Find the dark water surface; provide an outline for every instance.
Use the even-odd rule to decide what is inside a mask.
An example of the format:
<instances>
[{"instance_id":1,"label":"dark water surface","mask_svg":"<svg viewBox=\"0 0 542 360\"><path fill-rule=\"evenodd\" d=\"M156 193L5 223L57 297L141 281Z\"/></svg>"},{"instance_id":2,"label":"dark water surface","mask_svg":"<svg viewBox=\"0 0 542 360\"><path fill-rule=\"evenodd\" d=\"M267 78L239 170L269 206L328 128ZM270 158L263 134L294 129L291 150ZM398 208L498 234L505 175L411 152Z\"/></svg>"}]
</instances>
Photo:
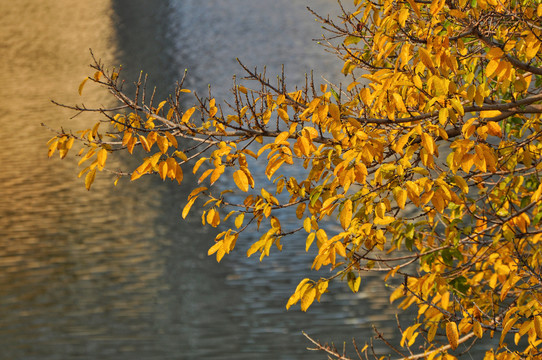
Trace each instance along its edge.
<instances>
[{"instance_id":1,"label":"dark water surface","mask_svg":"<svg viewBox=\"0 0 542 360\"><path fill-rule=\"evenodd\" d=\"M372 323L385 332L393 329L393 308L388 303L389 292L374 278L365 278L359 295L349 294L344 284L337 287L307 313L285 309L286 301L300 279L308 275L310 260L304 252L304 239L290 239L281 255L276 253L260 264L257 258L246 258L243 249L259 234L247 235L237 251L218 264L206 255L215 232L201 226L197 214L185 222L179 217L190 189L151 179L113 186L111 178L99 178L89 193L85 190L73 155L64 161L46 158L46 142L52 135L39 124L77 129L94 122L88 117L68 118L73 114L50 104L50 98L67 103L109 104L108 95L86 86L83 99L77 95L77 86L89 73L89 47L109 65L123 64L127 78L136 76L141 69L149 74L164 96L187 67L189 71L188 87L204 92L211 83L217 98L227 97L233 73L242 74L235 57L252 66L268 65L268 74L277 73L284 62L290 85L302 84L305 72L312 70L333 81L340 81L340 63L310 40L320 36L321 29L304 7L308 5L321 13L337 13L335 1L324 0L146 0L104 0L82 1L52 0L0 1L0 141L0 359L268 359L325 359L324 354L309 352L302 330L325 342L341 343L356 337L361 345L372 333ZM218 186L234 186L225 181Z\"/></svg>"}]
</instances>

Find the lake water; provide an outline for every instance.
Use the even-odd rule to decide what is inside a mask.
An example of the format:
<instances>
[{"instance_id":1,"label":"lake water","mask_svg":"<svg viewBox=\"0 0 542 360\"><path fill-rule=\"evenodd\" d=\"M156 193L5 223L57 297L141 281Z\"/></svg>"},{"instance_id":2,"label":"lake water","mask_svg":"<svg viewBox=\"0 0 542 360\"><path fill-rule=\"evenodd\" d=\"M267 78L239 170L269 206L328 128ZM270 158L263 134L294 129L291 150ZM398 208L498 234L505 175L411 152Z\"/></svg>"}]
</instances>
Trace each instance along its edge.
<instances>
[{"instance_id":1,"label":"lake water","mask_svg":"<svg viewBox=\"0 0 542 360\"><path fill-rule=\"evenodd\" d=\"M233 74L243 75L234 57L251 66L268 66L268 74L278 73L284 63L289 84L303 84L304 73L311 69L332 81L341 81L339 61L310 40L321 36L320 26L306 9L307 5L323 14L337 14L337 3L327 0L104 0L82 1L52 0L0 1L0 124L0 337L0 359L259 359L325 359L324 354L305 350L310 344L301 334L302 330L323 342L350 343L354 336L361 345L371 336L373 323L386 334L394 329L394 309L388 302L389 291L374 277L363 278L361 293L353 295L344 284L336 284L320 304L314 304L306 314L297 309L285 310L285 303L299 281L309 274L310 258L304 253L304 239L290 239L283 250L260 263L256 257L247 259L244 250L259 234L248 234L238 243L239 250L219 263L205 255L214 238L214 229L202 228L197 213L185 222L179 217L190 189L152 179L112 186L112 178L100 177L88 193L78 175L77 160L73 155L63 161L46 158L46 142L53 135L39 124L76 129L94 122L88 117L69 118L74 114L50 104L50 99L70 103L109 104L109 96L88 85L81 99L76 90L83 77L91 74L89 48L109 65L123 65L125 78L132 79L142 70L149 73L160 94L166 95L185 70L189 69L188 87L204 93L210 83L217 98L227 97ZM224 181L217 186L235 186Z\"/></svg>"}]
</instances>

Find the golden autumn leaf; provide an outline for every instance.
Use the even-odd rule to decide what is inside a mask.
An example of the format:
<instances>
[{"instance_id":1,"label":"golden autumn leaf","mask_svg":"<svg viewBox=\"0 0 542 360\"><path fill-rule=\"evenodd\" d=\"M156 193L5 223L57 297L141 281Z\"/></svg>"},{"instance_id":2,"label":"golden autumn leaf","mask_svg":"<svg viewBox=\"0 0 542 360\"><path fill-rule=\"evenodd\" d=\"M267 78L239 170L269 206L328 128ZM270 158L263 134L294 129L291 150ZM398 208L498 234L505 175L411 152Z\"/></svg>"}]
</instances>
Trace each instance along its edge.
<instances>
[{"instance_id":1,"label":"golden autumn leaf","mask_svg":"<svg viewBox=\"0 0 542 360\"><path fill-rule=\"evenodd\" d=\"M236 217L235 221L235 225L238 230L243 224L244 218L244 213L241 213Z\"/></svg>"},{"instance_id":2,"label":"golden autumn leaf","mask_svg":"<svg viewBox=\"0 0 542 360\"><path fill-rule=\"evenodd\" d=\"M167 151L169 146L169 142L167 137L162 136L158 136L156 140L156 142L162 154L165 154Z\"/></svg>"},{"instance_id":3,"label":"golden autumn leaf","mask_svg":"<svg viewBox=\"0 0 542 360\"><path fill-rule=\"evenodd\" d=\"M95 179L96 173L96 167L88 172L85 178L85 186L87 190L90 190L90 188Z\"/></svg>"},{"instance_id":4,"label":"golden autumn leaf","mask_svg":"<svg viewBox=\"0 0 542 360\"><path fill-rule=\"evenodd\" d=\"M89 79L88 77L84 79L80 84L78 88L78 92L80 96L82 96L82 92L85 84Z\"/></svg>"},{"instance_id":5,"label":"golden autumn leaf","mask_svg":"<svg viewBox=\"0 0 542 360\"><path fill-rule=\"evenodd\" d=\"M215 208L211 208L211 209L207 211L206 218L207 224L208 224L214 227L218 226L220 223L220 217L219 213Z\"/></svg>"},{"instance_id":6,"label":"golden autumn leaf","mask_svg":"<svg viewBox=\"0 0 542 360\"><path fill-rule=\"evenodd\" d=\"M434 65L430 52L426 49L422 47L420 47L419 50L420 59L425 66L431 69L434 69Z\"/></svg>"},{"instance_id":7,"label":"golden autumn leaf","mask_svg":"<svg viewBox=\"0 0 542 360\"><path fill-rule=\"evenodd\" d=\"M193 107L188 109L187 109L182 116L181 121L181 123L188 123L189 120L193 113L195 112L196 108L197 107Z\"/></svg>"},{"instance_id":8,"label":"golden autumn leaf","mask_svg":"<svg viewBox=\"0 0 542 360\"><path fill-rule=\"evenodd\" d=\"M488 121L487 124L488 128L488 132L489 134L494 136L501 137L502 135L502 130L499 124L493 121Z\"/></svg>"},{"instance_id":9,"label":"golden autumn leaf","mask_svg":"<svg viewBox=\"0 0 542 360\"><path fill-rule=\"evenodd\" d=\"M314 301L314 300L316 296L316 288L315 288L311 286L308 290L305 291L301 298L301 310L303 311L307 311L307 310Z\"/></svg>"},{"instance_id":10,"label":"golden autumn leaf","mask_svg":"<svg viewBox=\"0 0 542 360\"><path fill-rule=\"evenodd\" d=\"M103 170L108 155L108 151L105 149L101 149L97 154L98 170Z\"/></svg>"},{"instance_id":11,"label":"golden autumn leaf","mask_svg":"<svg viewBox=\"0 0 542 360\"><path fill-rule=\"evenodd\" d=\"M339 218L342 228L346 230L350 225L352 218L353 210L353 206L352 201L349 199L343 203L342 209L340 213Z\"/></svg>"},{"instance_id":12,"label":"golden autumn leaf","mask_svg":"<svg viewBox=\"0 0 542 360\"><path fill-rule=\"evenodd\" d=\"M535 315L534 318L533 323L534 321L534 328L538 339L542 339L542 316L540 315Z\"/></svg>"},{"instance_id":13,"label":"golden autumn leaf","mask_svg":"<svg viewBox=\"0 0 542 360\"><path fill-rule=\"evenodd\" d=\"M459 335L457 325L454 321L450 321L446 323L446 334L448 341L451 346L454 351L458 346Z\"/></svg>"},{"instance_id":14,"label":"golden autumn leaf","mask_svg":"<svg viewBox=\"0 0 542 360\"><path fill-rule=\"evenodd\" d=\"M211 175L210 182L211 185L215 183L220 177L224 172L225 168L225 166L224 165L221 165L219 166L213 170L212 171ZM202 181L204 180L200 180L200 182Z\"/></svg>"},{"instance_id":15,"label":"golden autumn leaf","mask_svg":"<svg viewBox=\"0 0 542 360\"><path fill-rule=\"evenodd\" d=\"M144 136L140 135L139 138L139 140L143 148L146 152L150 152L150 146L147 140Z\"/></svg>"},{"instance_id":16,"label":"golden autumn leaf","mask_svg":"<svg viewBox=\"0 0 542 360\"><path fill-rule=\"evenodd\" d=\"M394 192L395 199L398 205L401 209L404 209L406 204L407 198L407 191L400 187L397 187L393 189L393 194Z\"/></svg>"},{"instance_id":17,"label":"golden autumn leaf","mask_svg":"<svg viewBox=\"0 0 542 360\"><path fill-rule=\"evenodd\" d=\"M300 219L302 218L306 208L306 203L303 202L298 205L296 209L296 216L299 220Z\"/></svg>"},{"instance_id":18,"label":"golden autumn leaf","mask_svg":"<svg viewBox=\"0 0 542 360\"><path fill-rule=\"evenodd\" d=\"M178 143L176 138L169 132L165 132L165 134L167 138L173 147L177 149L178 147Z\"/></svg>"},{"instance_id":19,"label":"golden autumn leaf","mask_svg":"<svg viewBox=\"0 0 542 360\"><path fill-rule=\"evenodd\" d=\"M480 340L483 336L483 330L481 325L480 322L476 321L475 321L473 325L473 331L476 337L480 338Z\"/></svg>"},{"instance_id":20,"label":"golden autumn leaf","mask_svg":"<svg viewBox=\"0 0 542 360\"><path fill-rule=\"evenodd\" d=\"M168 175L168 165L166 161L161 161L158 165L158 172L160 176L160 177L163 181Z\"/></svg>"},{"instance_id":21,"label":"golden autumn leaf","mask_svg":"<svg viewBox=\"0 0 542 360\"><path fill-rule=\"evenodd\" d=\"M277 113L281 119L285 121L289 121L289 116L287 112L283 109L282 108L278 108L277 111Z\"/></svg>"},{"instance_id":22,"label":"golden autumn leaf","mask_svg":"<svg viewBox=\"0 0 542 360\"><path fill-rule=\"evenodd\" d=\"M222 247L223 243L222 239L221 241L216 242L208 251L208 256L209 256L215 253Z\"/></svg>"},{"instance_id":23,"label":"golden autumn leaf","mask_svg":"<svg viewBox=\"0 0 542 360\"><path fill-rule=\"evenodd\" d=\"M348 285L351 290L353 293L357 293L359 290L359 289L361 282L361 278L360 276L356 276L353 272L349 272L348 275Z\"/></svg>"},{"instance_id":24,"label":"golden autumn leaf","mask_svg":"<svg viewBox=\"0 0 542 360\"><path fill-rule=\"evenodd\" d=\"M58 140L55 140L50 143L48 150L48 157L51 157L54 153L55 151L58 147ZM56 139L55 137L54 139Z\"/></svg>"},{"instance_id":25,"label":"golden autumn leaf","mask_svg":"<svg viewBox=\"0 0 542 360\"><path fill-rule=\"evenodd\" d=\"M181 184L181 183L183 179L183 172L181 167L178 163L175 169L175 180L179 183L177 184Z\"/></svg>"},{"instance_id":26,"label":"golden autumn leaf","mask_svg":"<svg viewBox=\"0 0 542 360\"><path fill-rule=\"evenodd\" d=\"M188 202L185 206L182 211L182 218L185 219L189 212L192 206L196 200L197 198L197 196L193 196L195 197L190 198Z\"/></svg>"},{"instance_id":27,"label":"golden autumn leaf","mask_svg":"<svg viewBox=\"0 0 542 360\"><path fill-rule=\"evenodd\" d=\"M424 133L421 135L422 139L422 143L424 147L428 152L429 154L433 155L435 152L435 144L433 139L429 134L425 133Z\"/></svg>"},{"instance_id":28,"label":"golden autumn leaf","mask_svg":"<svg viewBox=\"0 0 542 360\"><path fill-rule=\"evenodd\" d=\"M240 170L238 170L234 172L233 177L235 183L239 189L245 192L247 192L249 188L249 180L244 171Z\"/></svg>"}]
</instances>

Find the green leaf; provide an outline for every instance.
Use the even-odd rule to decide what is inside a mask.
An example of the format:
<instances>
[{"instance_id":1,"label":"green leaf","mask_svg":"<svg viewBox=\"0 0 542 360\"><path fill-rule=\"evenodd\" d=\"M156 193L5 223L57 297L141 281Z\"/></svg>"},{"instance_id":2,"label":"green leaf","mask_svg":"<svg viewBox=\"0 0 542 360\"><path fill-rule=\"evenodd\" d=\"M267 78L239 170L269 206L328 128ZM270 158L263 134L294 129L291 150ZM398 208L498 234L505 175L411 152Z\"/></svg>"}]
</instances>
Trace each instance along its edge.
<instances>
[{"instance_id":1,"label":"green leaf","mask_svg":"<svg viewBox=\"0 0 542 360\"><path fill-rule=\"evenodd\" d=\"M347 45L356 44L362 39L360 37L349 35L351 36L347 36L344 41L344 45L349 46Z\"/></svg>"}]
</instances>

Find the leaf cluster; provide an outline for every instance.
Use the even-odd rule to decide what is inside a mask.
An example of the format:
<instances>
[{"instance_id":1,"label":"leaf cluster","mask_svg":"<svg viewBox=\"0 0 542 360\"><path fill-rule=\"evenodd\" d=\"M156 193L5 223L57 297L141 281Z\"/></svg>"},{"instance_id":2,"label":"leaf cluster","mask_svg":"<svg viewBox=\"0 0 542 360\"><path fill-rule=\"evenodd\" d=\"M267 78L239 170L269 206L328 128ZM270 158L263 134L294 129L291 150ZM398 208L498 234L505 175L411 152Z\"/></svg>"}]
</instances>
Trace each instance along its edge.
<instances>
[{"instance_id":1,"label":"leaf cluster","mask_svg":"<svg viewBox=\"0 0 542 360\"><path fill-rule=\"evenodd\" d=\"M183 170L193 172L198 180L181 215L187 217L197 199L205 198L202 224L224 228L208 251L219 261L234 249L244 230L256 228L262 236L249 246L248 257L258 253L260 260L287 245L286 239L305 239L306 250L314 253L313 270L332 269L331 276L301 281L286 304L288 308L298 303L304 312L327 291L330 280L343 279L354 293L360 290L365 272L384 272L383 281L396 288L389 297L402 309L417 308L415 323L401 331L400 349L393 346L376 331L377 336L404 359L453 359L476 344L497 336L485 359L536 359L542 357L542 226L542 162L541 125L542 103L542 4L536 0L354 0L355 11L345 11L337 21L315 14L329 34L321 43L339 56L348 85L315 85L309 77L302 88L289 89L283 74L274 84L264 75L241 64L246 76L241 85L234 79L233 100L221 104L211 96L195 96L196 106L184 107L184 98L190 94L180 82L171 97L155 105L154 96L146 97L146 79L141 76L131 97L124 92L117 72L94 60L95 75L87 80L107 88L119 102L118 108L70 107L76 111L102 113L102 120L93 127L73 134L60 131L49 143L49 157L57 150L63 159L76 139L84 145L80 164L95 159L80 175L86 174L85 184L89 189L97 171L104 170L109 153L144 154L139 166L130 172L115 171L118 177L127 176L134 181L147 174L183 183ZM237 187L216 192L217 182L227 175ZM341 360L347 356L314 341L318 349ZM284 212L297 220L297 227L280 223ZM359 358L378 357L369 346L358 352ZM337 230L325 226L330 218L339 225ZM263 165L266 180L254 175ZM100 131L102 121L111 127L105 132ZM234 227L225 221L234 216Z\"/></svg>"}]
</instances>

